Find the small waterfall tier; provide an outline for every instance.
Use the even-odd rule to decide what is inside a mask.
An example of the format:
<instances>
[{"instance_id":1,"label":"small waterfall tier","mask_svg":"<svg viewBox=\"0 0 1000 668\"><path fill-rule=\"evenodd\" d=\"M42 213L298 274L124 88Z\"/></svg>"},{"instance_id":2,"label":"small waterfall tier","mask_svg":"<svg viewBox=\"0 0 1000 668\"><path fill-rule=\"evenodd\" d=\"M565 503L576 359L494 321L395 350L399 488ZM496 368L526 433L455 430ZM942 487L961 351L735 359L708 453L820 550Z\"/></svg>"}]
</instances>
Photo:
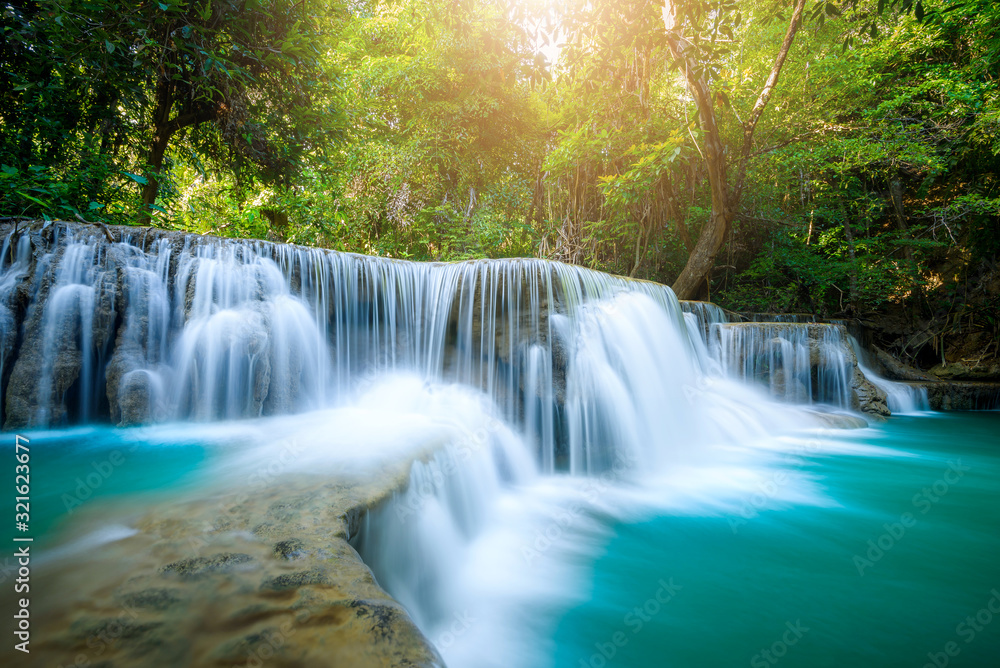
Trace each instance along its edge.
<instances>
[{"instance_id":1,"label":"small waterfall tier","mask_svg":"<svg viewBox=\"0 0 1000 668\"><path fill-rule=\"evenodd\" d=\"M871 415L884 416L889 414L884 391L871 383L860 368L854 351L849 343L849 337L843 325L808 323L719 323L711 326L710 349L722 368L736 376L765 386L773 396L791 403L821 403L845 409L860 410Z\"/></svg>"},{"instance_id":2,"label":"small waterfall tier","mask_svg":"<svg viewBox=\"0 0 1000 668\"><path fill-rule=\"evenodd\" d=\"M927 388L923 386L890 380L876 370L880 366L876 356L868 352L857 340L854 336L849 336L849 340L852 349L856 355L859 367L869 381L883 391L887 397L887 405L892 413L910 413L930 410L930 402Z\"/></svg>"},{"instance_id":3,"label":"small waterfall tier","mask_svg":"<svg viewBox=\"0 0 1000 668\"><path fill-rule=\"evenodd\" d=\"M741 315L746 321L758 323L785 323L796 324L817 323L821 321L816 315L807 313L768 313L754 312Z\"/></svg>"}]
</instances>

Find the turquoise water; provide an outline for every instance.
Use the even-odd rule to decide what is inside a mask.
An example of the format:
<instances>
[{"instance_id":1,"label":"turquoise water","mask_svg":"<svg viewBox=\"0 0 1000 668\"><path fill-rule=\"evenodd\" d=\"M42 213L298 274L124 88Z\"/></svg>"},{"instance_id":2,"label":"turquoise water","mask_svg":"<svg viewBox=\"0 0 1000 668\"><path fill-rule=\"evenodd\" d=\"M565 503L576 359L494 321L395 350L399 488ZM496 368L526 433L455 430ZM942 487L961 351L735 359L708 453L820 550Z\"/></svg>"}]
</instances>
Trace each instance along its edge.
<instances>
[{"instance_id":1,"label":"turquoise water","mask_svg":"<svg viewBox=\"0 0 1000 668\"><path fill-rule=\"evenodd\" d=\"M591 566L590 599L572 609L552 611L557 617L555 666L839 666L1000 666L1000 412L895 418L881 427L836 435L842 445L874 444L894 451L867 455L807 453L800 465L816 479L828 503L770 508L752 498L738 513L721 516L663 516L612 526L614 536Z\"/></svg>"},{"instance_id":2,"label":"turquoise water","mask_svg":"<svg viewBox=\"0 0 1000 668\"><path fill-rule=\"evenodd\" d=\"M30 520L27 532L19 532L14 525L14 494L4 500L5 516L12 520L4 526L8 542L12 536L31 536L39 550L73 532L74 519L86 511L92 512L101 504L118 501L125 506L167 490L177 491L199 479L207 454L207 439L191 429L118 429L110 427L82 427L73 429L22 433L28 440L30 474ZM9 454L8 478L12 488L16 480L14 435L4 435L4 451Z\"/></svg>"},{"instance_id":3,"label":"turquoise water","mask_svg":"<svg viewBox=\"0 0 1000 668\"><path fill-rule=\"evenodd\" d=\"M538 628L551 629L551 642L527 663L561 667L869 666L1000 667L1000 412L895 417L875 429L824 432L824 446L770 455L756 491L741 491L735 503L630 512L628 521L595 513L610 538L589 541L566 566L584 574L573 586L584 595L572 604L551 600L520 612ZM102 508L123 510L196 492L210 485L224 455L240 449L256 427L182 425L142 429L84 428L31 434L31 533L41 551L79 533L76 519L100 517ZM784 494L805 480L807 494Z\"/></svg>"}]
</instances>

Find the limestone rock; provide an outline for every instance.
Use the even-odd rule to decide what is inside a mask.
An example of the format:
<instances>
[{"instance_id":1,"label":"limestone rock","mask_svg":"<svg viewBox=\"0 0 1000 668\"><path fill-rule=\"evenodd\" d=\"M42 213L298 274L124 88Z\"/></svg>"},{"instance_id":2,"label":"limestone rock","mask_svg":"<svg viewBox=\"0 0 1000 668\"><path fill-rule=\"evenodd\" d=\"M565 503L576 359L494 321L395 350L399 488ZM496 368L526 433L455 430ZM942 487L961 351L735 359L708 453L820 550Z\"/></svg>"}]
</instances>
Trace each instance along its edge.
<instances>
[{"instance_id":1,"label":"limestone rock","mask_svg":"<svg viewBox=\"0 0 1000 668\"><path fill-rule=\"evenodd\" d=\"M885 371L886 375L890 380L907 381L933 381L938 379L936 377L913 367L909 365L905 364L877 346L873 346L872 349L876 359Z\"/></svg>"},{"instance_id":2,"label":"limestone rock","mask_svg":"<svg viewBox=\"0 0 1000 668\"><path fill-rule=\"evenodd\" d=\"M852 407L877 420L886 419L891 413L889 409L886 393L869 381L855 364L851 379L851 386L853 394Z\"/></svg>"},{"instance_id":3,"label":"limestone rock","mask_svg":"<svg viewBox=\"0 0 1000 668\"><path fill-rule=\"evenodd\" d=\"M1000 364L971 366L958 362L939 364L929 369L929 374L933 377L943 380L988 381L1000 381Z\"/></svg>"},{"instance_id":4,"label":"limestone rock","mask_svg":"<svg viewBox=\"0 0 1000 668\"><path fill-rule=\"evenodd\" d=\"M444 668L442 659L409 617L407 611L384 592L346 537L360 532L367 512L384 504L408 485L411 461L388 461L377 476L335 479L303 476L278 477L267 487L218 489L177 504L160 504L132 523L139 533L50 566L45 574L48 587L32 600L38 632L32 636L32 651L19 665L34 666L70 665L83 655L91 665L144 668L148 666L241 666L377 668ZM77 523L108 523L108 508L93 507L76 516Z\"/></svg>"},{"instance_id":5,"label":"limestone rock","mask_svg":"<svg viewBox=\"0 0 1000 668\"><path fill-rule=\"evenodd\" d=\"M987 410L1000 408L1000 382L952 381L934 381L932 382L914 382L910 384L927 389L931 409L940 411L959 410Z\"/></svg>"}]
</instances>

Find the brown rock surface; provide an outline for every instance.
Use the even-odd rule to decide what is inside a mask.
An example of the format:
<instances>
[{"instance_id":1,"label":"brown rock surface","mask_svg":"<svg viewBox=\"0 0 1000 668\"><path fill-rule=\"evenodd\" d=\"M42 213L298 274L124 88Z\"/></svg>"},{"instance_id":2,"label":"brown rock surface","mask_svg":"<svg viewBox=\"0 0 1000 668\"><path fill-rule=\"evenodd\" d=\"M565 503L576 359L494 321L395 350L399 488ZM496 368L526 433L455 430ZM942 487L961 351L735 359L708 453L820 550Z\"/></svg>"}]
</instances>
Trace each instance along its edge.
<instances>
[{"instance_id":1,"label":"brown rock surface","mask_svg":"<svg viewBox=\"0 0 1000 668\"><path fill-rule=\"evenodd\" d=\"M443 666L443 662L403 608L383 591L347 539L359 530L366 511L388 501L393 493L406 487L410 461L386 465L375 475L334 480L298 476L272 479L264 490L233 488L174 504L160 502L129 523L139 531L128 538L89 549L50 565L36 567L33 577L44 585L32 601L33 628L31 654L17 656L17 666L251 666L426 667ZM93 524L108 524L107 508L88 517Z\"/></svg>"}]
</instances>

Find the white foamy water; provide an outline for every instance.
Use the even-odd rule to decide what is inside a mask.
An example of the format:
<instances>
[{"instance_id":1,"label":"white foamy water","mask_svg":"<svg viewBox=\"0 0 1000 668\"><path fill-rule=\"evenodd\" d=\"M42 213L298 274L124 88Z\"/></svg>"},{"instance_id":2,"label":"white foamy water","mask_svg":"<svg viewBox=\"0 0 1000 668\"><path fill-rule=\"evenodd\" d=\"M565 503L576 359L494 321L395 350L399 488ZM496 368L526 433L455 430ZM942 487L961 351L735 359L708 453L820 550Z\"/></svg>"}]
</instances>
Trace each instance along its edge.
<instances>
[{"instance_id":1,"label":"white foamy water","mask_svg":"<svg viewBox=\"0 0 1000 668\"><path fill-rule=\"evenodd\" d=\"M805 327L739 329L726 324L726 313L710 305L682 307L668 288L540 260L418 264L255 242L157 238L109 243L70 233L39 254L30 310L40 325L29 342L45 352L37 386L17 398L30 407L28 423L41 427L107 418L127 422L129 411L158 425L134 428L121 438L143 448L170 447L173 441L198 442L210 453L200 473L202 487L217 488L262 477L377 475L387 463L415 459L406 491L368 515L354 542L386 590L401 602L451 666L544 666L552 636L544 609L587 597L588 566L610 538L609 525L658 513L718 516L800 505L834 506L807 462L833 453L877 457L895 456L891 449L831 439L805 405L820 402L847 409L851 368L840 328L827 327L811 340ZM6 241L17 257L0 269L0 295L6 299L29 271L27 237ZM121 527L111 527L60 548L68 554L126 536ZM0 337L12 340L12 310L0 311ZM5 346L0 369L24 363ZM823 364L812 378L814 345ZM768 388L752 385L762 375Z\"/></svg>"}]
</instances>

